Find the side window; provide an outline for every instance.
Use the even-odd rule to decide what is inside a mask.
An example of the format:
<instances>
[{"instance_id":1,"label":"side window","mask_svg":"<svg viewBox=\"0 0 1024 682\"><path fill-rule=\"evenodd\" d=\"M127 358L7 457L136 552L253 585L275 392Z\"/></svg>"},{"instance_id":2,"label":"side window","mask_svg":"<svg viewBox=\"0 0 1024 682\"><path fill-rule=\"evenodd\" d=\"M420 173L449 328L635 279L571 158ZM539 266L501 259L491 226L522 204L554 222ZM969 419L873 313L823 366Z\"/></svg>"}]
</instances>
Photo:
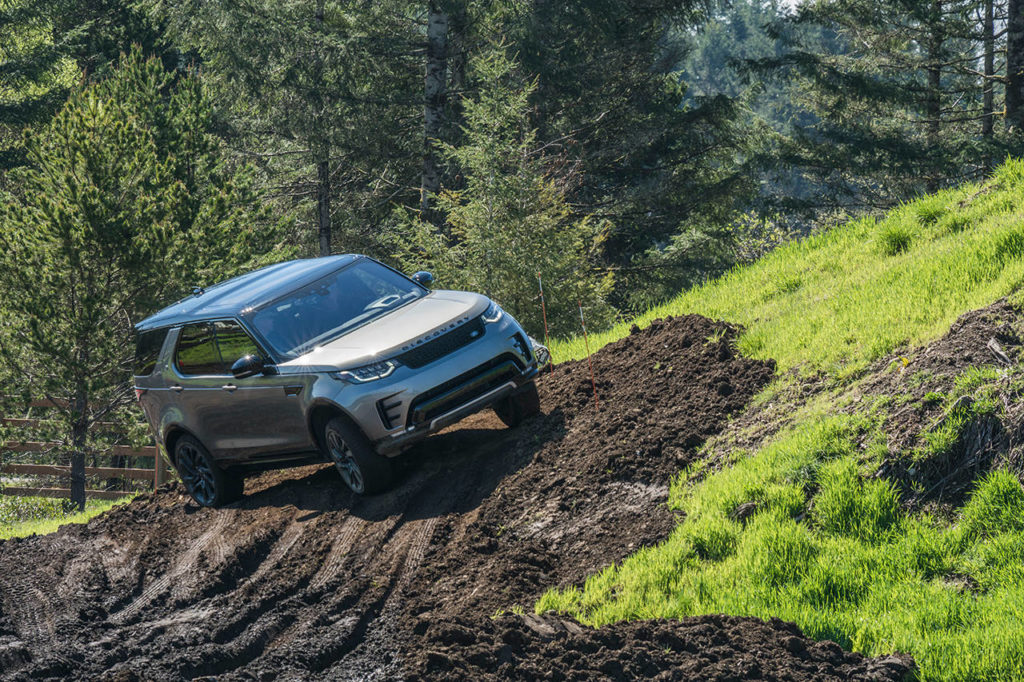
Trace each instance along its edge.
<instances>
[{"instance_id":1,"label":"side window","mask_svg":"<svg viewBox=\"0 0 1024 682\"><path fill-rule=\"evenodd\" d=\"M265 355L241 325L234 321L218 321L213 323L220 352L228 372L235 361L246 355L254 355L266 359Z\"/></svg>"},{"instance_id":2,"label":"side window","mask_svg":"<svg viewBox=\"0 0 1024 682\"><path fill-rule=\"evenodd\" d=\"M136 349L134 365L134 376L149 376L153 372L161 349L168 332L168 328L151 330L140 333L136 340Z\"/></svg>"},{"instance_id":3,"label":"side window","mask_svg":"<svg viewBox=\"0 0 1024 682\"><path fill-rule=\"evenodd\" d=\"M181 331L178 342L175 358L175 364L181 373L187 375L219 375L228 373L223 363L215 341L211 325L207 322L185 326Z\"/></svg>"}]
</instances>

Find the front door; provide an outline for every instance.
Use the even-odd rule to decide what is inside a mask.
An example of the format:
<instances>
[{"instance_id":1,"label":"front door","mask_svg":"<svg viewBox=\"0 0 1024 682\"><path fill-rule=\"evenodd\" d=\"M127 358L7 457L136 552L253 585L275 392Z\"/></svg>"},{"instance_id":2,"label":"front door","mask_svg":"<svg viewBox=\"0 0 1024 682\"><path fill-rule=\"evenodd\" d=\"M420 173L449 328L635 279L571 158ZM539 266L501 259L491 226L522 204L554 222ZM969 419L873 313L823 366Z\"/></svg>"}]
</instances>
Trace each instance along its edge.
<instances>
[{"instance_id":1,"label":"front door","mask_svg":"<svg viewBox=\"0 0 1024 682\"><path fill-rule=\"evenodd\" d=\"M230 377L230 368L236 360L246 355L258 355L268 362L268 357L236 320L214 321L213 328L220 355L229 375L222 389L225 393L222 410L217 420L223 433L222 448L230 451L233 458L265 457L277 454L286 454L307 451L314 449L306 423L303 407L304 393L311 378L303 375L258 375L242 379Z\"/></svg>"}]
</instances>

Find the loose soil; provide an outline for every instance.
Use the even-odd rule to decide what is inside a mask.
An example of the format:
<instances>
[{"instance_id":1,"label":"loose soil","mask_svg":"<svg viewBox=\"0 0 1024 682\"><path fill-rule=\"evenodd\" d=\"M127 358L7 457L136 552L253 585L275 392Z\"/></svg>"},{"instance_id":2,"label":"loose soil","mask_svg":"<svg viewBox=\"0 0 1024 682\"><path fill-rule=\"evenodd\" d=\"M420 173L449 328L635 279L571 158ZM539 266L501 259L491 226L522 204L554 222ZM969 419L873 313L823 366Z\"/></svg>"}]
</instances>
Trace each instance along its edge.
<instances>
[{"instance_id":1,"label":"loose soil","mask_svg":"<svg viewBox=\"0 0 1024 682\"><path fill-rule=\"evenodd\" d=\"M913 455L925 447L924 434L940 425L951 409L945 397L953 393L956 379L972 368L989 367L1004 369L1021 361L1024 338L1024 320L1019 311L1004 299L984 308L969 312L957 319L943 337L915 351L899 351L875 364L856 389L854 399L886 397L896 400L886 408L888 414L884 427L889 437L889 456L876 473L893 481L900 487L906 505L912 507L928 504L936 511L960 506L981 475L1006 464L1020 475L1024 472L1024 408L1018 388L1010 385L1009 376L999 382L1000 398L1004 407L1002 414L976 418L964 428L959 439L949 450L923 457Z\"/></svg>"},{"instance_id":2,"label":"loose soil","mask_svg":"<svg viewBox=\"0 0 1024 682\"><path fill-rule=\"evenodd\" d=\"M659 322L607 347L593 357L600 406L594 407L588 363L568 363L540 380L543 413L516 429L505 429L490 412L478 414L416 447L400 460L400 485L389 494L359 499L344 489L333 468L322 466L268 473L247 481L245 500L220 510L198 508L173 484L79 526L66 526L55 534L0 543L0 676L11 679L167 680L212 677L231 679L628 679L901 679L913 664L906 658L870 660L806 639L790 624L720 617L616 625L592 631L558 618L499 614L526 609L549 587L572 583L666 536L676 521L665 505L669 478L773 376L773 365L739 357L732 351L737 329L695 315Z\"/></svg>"}]
</instances>

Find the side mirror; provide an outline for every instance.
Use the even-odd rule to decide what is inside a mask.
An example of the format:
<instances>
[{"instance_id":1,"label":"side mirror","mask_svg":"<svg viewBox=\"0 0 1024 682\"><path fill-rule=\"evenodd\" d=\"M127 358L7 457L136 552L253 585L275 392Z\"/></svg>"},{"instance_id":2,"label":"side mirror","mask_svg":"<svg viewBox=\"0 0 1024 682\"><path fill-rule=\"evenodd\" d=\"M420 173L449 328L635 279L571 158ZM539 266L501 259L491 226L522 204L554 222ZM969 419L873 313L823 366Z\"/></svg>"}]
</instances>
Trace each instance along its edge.
<instances>
[{"instance_id":1,"label":"side mirror","mask_svg":"<svg viewBox=\"0 0 1024 682\"><path fill-rule=\"evenodd\" d=\"M427 288L433 283L434 277L431 272L423 271L419 271L412 275L411 279L418 284Z\"/></svg>"},{"instance_id":2,"label":"side mirror","mask_svg":"<svg viewBox=\"0 0 1024 682\"><path fill-rule=\"evenodd\" d=\"M262 358L255 355L246 355L241 357L232 364L231 371L232 375L238 379L242 379L257 375L265 372L266 366Z\"/></svg>"}]
</instances>

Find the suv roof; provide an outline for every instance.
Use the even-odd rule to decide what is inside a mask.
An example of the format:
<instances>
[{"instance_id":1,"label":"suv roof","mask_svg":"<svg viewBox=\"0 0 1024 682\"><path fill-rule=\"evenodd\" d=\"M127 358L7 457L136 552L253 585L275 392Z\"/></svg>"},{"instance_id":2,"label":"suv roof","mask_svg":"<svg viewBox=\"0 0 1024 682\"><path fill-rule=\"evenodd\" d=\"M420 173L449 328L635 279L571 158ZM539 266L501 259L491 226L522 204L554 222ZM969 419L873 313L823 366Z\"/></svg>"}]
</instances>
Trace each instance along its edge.
<instances>
[{"instance_id":1,"label":"suv roof","mask_svg":"<svg viewBox=\"0 0 1024 682\"><path fill-rule=\"evenodd\" d=\"M189 296L165 308L135 325L136 331L141 331L199 320L237 316L244 308L255 307L271 301L280 295L314 281L364 256L350 254L318 258L294 260L271 265L217 284L200 293Z\"/></svg>"}]
</instances>

